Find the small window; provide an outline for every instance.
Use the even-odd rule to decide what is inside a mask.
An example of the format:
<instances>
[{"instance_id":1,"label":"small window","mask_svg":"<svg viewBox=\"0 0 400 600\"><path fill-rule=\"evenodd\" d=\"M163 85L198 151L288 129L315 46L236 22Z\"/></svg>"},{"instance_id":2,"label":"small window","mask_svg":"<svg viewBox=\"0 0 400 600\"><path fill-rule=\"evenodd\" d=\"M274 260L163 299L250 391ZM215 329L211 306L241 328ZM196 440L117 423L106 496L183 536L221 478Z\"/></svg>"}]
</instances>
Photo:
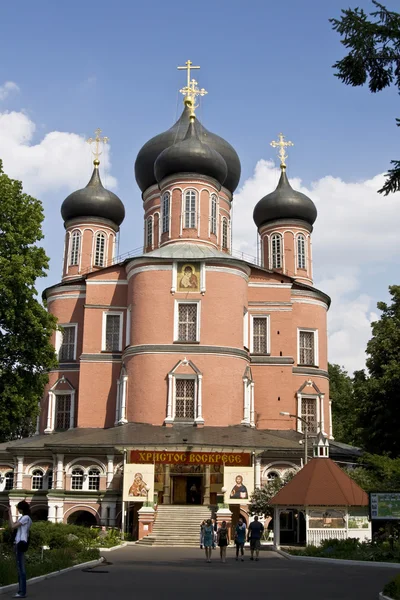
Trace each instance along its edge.
<instances>
[{"instance_id":1,"label":"small window","mask_svg":"<svg viewBox=\"0 0 400 600\"><path fill-rule=\"evenodd\" d=\"M56 394L55 417L55 431L62 431L66 430L70 428L71 408L71 402L72 398L71 394Z\"/></svg>"},{"instance_id":2,"label":"small window","mask_svg":"<svg viewBox=\"0 0 400 600\"><path fill-rule=\"evenodd\" d=\"M62 331L60 332L62 336L62 341L59 352L58 357L60 362L64 362L70 360L75 360L76 356L75 351L76 325L66 326L62 326Z\"/></svg>"},{"instance_id":3,"label":"small window","mask_svg":"<svg viewBox=\"0 0 400 600\"><path fill-rule=\"evenodd\" d=\"M95 255L94 266L103 267L105 263L105 253L106 239L106 235L102 232L96 233L95 242Z\"/></svg>"},{"instance_id":4,"label":"small window","mask_svg":"<svg viewBox=\"0 0 400 600\"><path fill-rule=\"evenodd\" d=\"M105 331L104 350L108 352L119 351L121 350L121 314L106 314L105 319Z\"/></svg>"},{"instance_id":5,"label":"small window","mask_svg":"<svg viewBox=\"0 0 400 600\"><path fill-rule=\"evenodd\" d=\"M195 416L195 379L182 379L176 379L175 410L175 418L182 419L194 420Z\"/></svg>"},{"instance_id":6,"label":"small window","mask_svg":"<svg viewBox=\"0 0 400 600\"><path fill-rule=\"evenodd\" d=\"M301 398L301 416L307 423L307 430L308 434L317 434L317 429L316 398Z\"/></svg>"},{"instance_id":7,"label":"small window","mask_svg":"<svg viewBox=\"0 0 400 600\"><path fill-rule=\"evenodd\" d=\"M32 472L32 490L42 490L43 488L43 472L39 469L37 469Z\"/></svg>"},{"instance_id":8,"label":"small window","mask_svg":"<svg viewBox=\"0 0 400 600\"><path fill-rule=\"evenodd\" d=\"M268 354L268 321L267 317L253 317L253 347L252 352L256 354Z\"/></svg>"},{"instance_id":9,"label":"small window","mask_svg":"<svg viewBox=\"0 0 400 600\"><path fill-rule=\"evenodd\" d=\"M89 469L88 480L88 490L91 491L99 490L100 478L100 471L97 469L91 469L90 471Z\"/></svg>"},{"instance_id":10,"label":"small window","mask_svg":"<svg viewBox=\"0 0 400 600\"><path fill-rule=\"evenodd\" d=\"M82 469L77 468L72 470L71 490L82 490L83 488L83 479L84 475Z\"/></svg>"},{"instance_id":11,"label":"small window","mask_svg":"<svg viewBox=\"0 0 400 600\"><path fill-rule=\"evenodd\" d=\"M152 247L153 245L153 217L149 217L147 220L147 238L146 243L147 247Z\"/></svg>"},{"instance_id":12,"label":"small window","mask_svg":"<svg viewBox=\"0 0 400 600\"><path fill-rule=\"evenodd\" d=\"M198 303L179 303L178 308L178 341L185 342L197 342L197 317Z\"/></svg>"},{"instance_id":13,"label":"small window","mask_svg":"<svg viewBox=\"0 0 400 600\"><path fill-rule=\"evenodd\" d=\"M47 489L49 490L53 489L53 470L51 469L50 468L47 472Z\"/></svg>"},{"instance_id":14,"label":"small window","mask_svg":"<svg viewBox=\"0 0 400 600\"><path fill-rule=\"evenodd\" d=\"M315 331L299 331L299 364L304 365L313 366L316 364L315 357Z\"/></svg>"},{"instance_id":15,"label":"small window","mask_svg":"<svg viewBox=\"0 0 400 600\"><path fill-rule=\"evenodd\" d=\"M196 192L193 190L188 190L185 195L185 228L196 228Z\"/></svg>"},{"instance_id":16,"label":"small window","mask_svg":"<svg viewBox=\"0 0 400 600\"><path fill-rule=\"evenodd\" d=\"M14 475L13 471L10 471L5 474L5 485L4 490L7 491L12 490L14 485Z\"/></svg>"},{"instance_id":17,"label":"small window","mask_svg":"<svg viewBox=\"0 0 400 600\"><path fill-rule=\"evenodd\" d=\"M217 233L217 197L214 193L211 197L211 220L210 233L216 235Z\"/></svg>"},{"instance_id":18,"label":"small window","mask_svg":"<svg viewBox=\"0 0 400 600\"><path fill-rule=\"evenodd\" d=\"M79 258L81 242L81 232L79 231L74 231L71 238L70 252L70 256L69 265L71 266L75 266L79 264Z\"/></svg>"},{"instance_id":19,"label":"small window","mask_svg":"<svg viewBox=\"0 0 400 600\"><path fill-rule=\"evenodd\" d=\"M267 475L267 479L268 481L272 481L277 479L281 477L280 476L277 472L273 471L269 471Z\"/></svg>"},{"instance_id":20,"label":"small window","mask_svg":"<svg viewBox=\"0 0 400 600\"><path fill-rule=\"evenodd\" d=\"M282 262L283 264L282 255L282 236L279 234L273 234L271 238L272 265L272 267L277 269L282 268Z\"/></svg>"},{"instance_id":21,"label":"small window","mask_svg":"<svg viewBox=\"0 0 400 600\"><path fill-rule=\"evenodd\" d=\"M222 222L222 245L223 249L228 249L228 223L226 218L224 218Z\"/></svg>"},{"instance_id":22,"label":"small window","mask_svg":"<svg viewBox=\"0 0 400 600\"><path fill-rule=\"evenodd\" d=\"M299 269L305 269L306 267L306 246L305 239L304 235L300 234L297 237L297 265Z\"/></svg>"},{"instance_id":23,"label":"small window","mask_svg":"<svg viewBox=\"0 0 400 600\"><path fill-rule=\"evenodd\" d=\"M162 233L168 233L169 231L170 209L170 195L168 192L163 195L162 206Z\"/></svg>"}]
</instances>

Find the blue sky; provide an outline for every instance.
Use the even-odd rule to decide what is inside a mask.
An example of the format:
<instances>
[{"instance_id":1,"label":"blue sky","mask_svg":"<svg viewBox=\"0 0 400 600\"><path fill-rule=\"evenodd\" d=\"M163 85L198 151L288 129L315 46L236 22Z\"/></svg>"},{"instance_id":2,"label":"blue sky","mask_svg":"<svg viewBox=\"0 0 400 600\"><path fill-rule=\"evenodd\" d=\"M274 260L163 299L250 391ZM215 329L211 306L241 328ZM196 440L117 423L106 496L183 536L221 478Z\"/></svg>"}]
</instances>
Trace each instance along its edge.
<instances>
[{"instance_id":1,"label":"blue sky","mask_svg":"<svg viewBox=\"0 0 400 600\"><path fill-rule=\"evenodd\" d=\"M168 128L180 113L182 106L178 91L186 79L175 67L189 59L202 66L195 79L209 91L197 113L204 126L228 139L239 153L243 167L241 185L255 180L254 197L239 188L237 212L246 211L249 229L238 228L234 245L251 252L255 233L249 220L254 204L273 187L278 174L268 162L267 175L255 172L258 161L276 160L269 143L281 130L295 143L288 162L288 173L313 196L326 192L317 205L324 222L316 221L320 238L314 252L317 285L322 282L336 290L336 277L350 277L353 296L346 291L336 301L342 310L360 297L369 296L365 317L370 320L376 300L387 297L387 285L395 283L399 265L392 246L399 223L393 201L374 194L379 182L373 179L386 171L391 159L398 158L398 132L394 123L399 114L399 97L394 89L373 95L365 88L349 88L334 77L332 64L345 53L337 33L333 32L329 20L350 4L342 0L323 2L316 0L289 0L283 3L260 0L189 3L176 0L146 2L78 2L58 3L42 0L35 3L25 1L2 5L2 35L0 39L0 86L9 80L20 88L4 95L0 105L0 115L17 114L13 121L3 119L3 131L0 124L0 152L6 172L23 180L27 190L42 198L46 210L45 247L52 259L49 286L59 278L62 255L62 223L58 210L64 197L74 189L84 186L91 175L90 153L83 154L73 134L88 138L98 126L111 139L102 178L115 185L128 213L121 232L120 253L128 251L142 244L142 213L140 193L133 178L133 164L138 150L151 136ZM347 246L342 262L329 260L336 247L332 240L323 248L323 239L331 218L337 223L337 244L342 234L355 238L351 223L357 221L357 210L366 211L370 213L361 233L374 234L376 215L382 212L390 221L397 220L396 230L382 239L383 251L367 261L352 259L353 250ZM47 136L52 155L60 153L60 162L47 165L53 171L49 182L45 156L39 165L43 139ZM327 176L346 183L337 205L337 186L327 184ZM351 370L361 362L354 347L345 361ZM355 192L358 201L346 216L346 194ZM372 10L372 2L358 0L349 5ZM364 322L362 335L356 343L365 346L367 327ZM28 146L35 154L35 168L28 168L33 154L26 151ZM364 187L372 195L366 205L363 200ZM52 138L53 131L69 134L57 140ZM340 345L332 357L340 363ZM387 7L395 9L393 0Z\"/></svg>"}]
</instances>

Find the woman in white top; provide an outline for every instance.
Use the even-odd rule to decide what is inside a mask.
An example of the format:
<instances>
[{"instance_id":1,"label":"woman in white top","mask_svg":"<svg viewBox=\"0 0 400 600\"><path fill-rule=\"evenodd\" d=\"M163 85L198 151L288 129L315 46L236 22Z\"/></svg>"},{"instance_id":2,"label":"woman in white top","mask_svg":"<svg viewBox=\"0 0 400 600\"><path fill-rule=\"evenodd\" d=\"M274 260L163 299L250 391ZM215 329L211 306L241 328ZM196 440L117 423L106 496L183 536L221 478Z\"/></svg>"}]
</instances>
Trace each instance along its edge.
<instances>
[{"instance_id":1,"label":"woman in white top","mask_svg":"<svg viewBox=\"0 0 400 600\"><path fill-rule=\"evenodd\" d=\"M9 519L10 527L17 530L14 543L16 557L18 576L18 583L19 587L17 592L14 597L18 598L22 598L26 597L26 580L25 557L25 553L28 547L29 533L32 522L30 515L30 507L28 503L24 501L22 501L17 504L17 509L21 515L14 523L12 519L11 512L9 512Z\"/></svg>"}]
</instances>

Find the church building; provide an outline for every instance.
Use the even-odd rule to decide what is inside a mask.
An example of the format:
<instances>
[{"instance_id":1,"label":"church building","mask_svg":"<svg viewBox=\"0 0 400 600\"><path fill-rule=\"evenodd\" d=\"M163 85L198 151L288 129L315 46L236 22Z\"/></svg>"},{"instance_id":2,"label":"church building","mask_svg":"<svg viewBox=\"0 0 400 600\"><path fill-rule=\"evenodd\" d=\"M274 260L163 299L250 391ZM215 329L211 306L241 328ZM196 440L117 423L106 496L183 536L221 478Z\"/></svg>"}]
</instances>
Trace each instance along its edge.
<instances>
[{"instance_id":1,"label":"church building","mask_svg":"<svg viewBox=\"0 0 400 600\"><path fill-rule=\"evenodd\" d=\"M123 226L125 211L122 200L102 185L98 150L95 154L93 173L86 187L70 194L60 207L65 229L62 279L44 291L44 301L60 325L53 341L60 365L51 373L40 407L36 436L0 444L0 514L24 498L31 502L34 519L121 527L141 537L152 528L138 528L142 506L159 511L165 506L195 505L209 510L223 502L236 518L240 513L248 520L247 508L253 489L279 475L299 469L308 460L303 439L324 432L330 439L331 458L346 461L346 447L333 441L327 358L327 314L330 298L313 285L312 231L318 214L312 199L292 188L286 175L286 141L282 134L274 144L279 150L282 174L275 190L266 190L263 198L254 198L254 224L259 236L260 260L245 261L232 251L232 207L242 168L237 152L226 140L205 128L195 115L197 97L205 94L191 77L192 63L188 60L183 112L175 125L146 142L136 157L135 176L143 198L143 251L121 259L116 256L117 236L130 234ZM97 148L101 140L99 130L94 141Z\"/></svg>"}]
</instances>

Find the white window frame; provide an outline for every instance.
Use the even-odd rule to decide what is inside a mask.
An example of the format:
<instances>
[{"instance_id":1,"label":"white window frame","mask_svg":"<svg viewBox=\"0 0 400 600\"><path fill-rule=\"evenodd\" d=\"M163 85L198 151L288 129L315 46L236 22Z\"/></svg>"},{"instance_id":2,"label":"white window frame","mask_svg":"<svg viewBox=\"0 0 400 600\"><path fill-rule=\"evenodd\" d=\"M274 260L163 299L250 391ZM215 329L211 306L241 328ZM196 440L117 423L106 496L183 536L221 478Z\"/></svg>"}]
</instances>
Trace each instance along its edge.
<instances>
[{"instance_id":1,"label":"white window frame","mask_svg":"<svg viewBox=\"0 0 400 600\"><path fill-rule=\"evenodd\" d=\"M302 366L319 367L319 353L318 334L318 330L309 328L297 328L297 366ZM300 332L310 333L314 333L314 364L310 365L305 364L300 362Z\"/></svg>"},{"instance_id":2,"label":"white window frame","mask_svg":"<svg viewBox=\"0 0 400 600\"><path fill-rule=\"evenodd\" d=\"M175 300L174 315L174 342L183 343L181 344L200 343L200 326L201 304L201 300ZM191 342L181 341L179 338L179 304L197 304L196 327L196 340Z\"/></svg>"},{"instance_id":3,"label":"white window frame","mask_svg":"<svg viewBox=\"0 0 400 600\"><path fill-rule=\"evenodd\" d=\"M84 467L78 463L71 465L67 474L70 478L70 491L77 492L90 492L96 494L101 488L101 480L106 476L102 467L98 464L92 464L88 467ZM89 472L96 469L99 473L99 490L89 490ZM72 486L73 471L78 469L83 472L82 483L82 488L78 489L73 489Z\"/></svg>"},{"instance_id":4,"label":"white window frame","mask_svg":"<svg viewBox=\"0 0 400 600\"><path fill-rule=\"evenodd\" d=\"M7 468L4 472L5 473L1 473L1 478L2 476L3 480L0 484L0 491L10 491L15 488L14 487L14 470L11 468ZM8 489L6 487L8 479L11 479L12 483L12 487ZM12 478L7 478L7 475L10 474L11 472Z\"/></svg>"},{"instance_id":5,"label":"white window frame","mask_svg":"<svg viewBox=\"0 0 400 600\"><path fill-rule=\"evenodd\" d=\"M170 230L170 210L171 196L170 192L165 192L162 197L162 207L161 211L162 217L162 223L161 232L162 234L167 233L169 234ZM166 206L169 208L166 210Z\"/></svg>"},{"instance_id":6,"label":"white window frame","mask_svg":"<svg viewBox=\"0 0 400 600\"><path fill-rule=\"evenodd\" d=\"M302 401L307 399L315 401L316 419L316 433L319 433L320 429L320 398L318 394L303 394L299 393L298 396L298 405L297 412L298 416L303 417L302 408ZM299 418L297 421L297 431L304 434L304 424ZM312 432L307 432L312 435Z\"/></svg>"},{"instance_id":7,"label":"white window frame","mask_svg":"<svg viewBox=\"0 0 400 600\"><path fill-rule=\"evenodd\" d=\"M222 249L229 250L229 225L227 216L222 218L221 227L221 245ZM226 226L226 245L224 245L224 229Z\"/></svg>"},{"instance_id":8,"label":"white window frame","mask_svg":"<svg viewBox=\"0 0 400 600\"><path fill-rule=\"evenodd\" d=\"M183 229L197 229L198 207L198 193L196 189L191 188L186 190L185 191L183 197L183 216L184 214L183 223ZM186 205L187 195L193 193L194 193L195 206L194 210L187 211ZM192 226L192 221L194 223ZM187 222L189 223L187 226Z\"/></svg>"},{"instance_id":9,"label":"white window frame","mask_svg":"<svg viewBox=\"0 0 400 600\"><path fill-rule=\"evenodd\" d=\"M70 395L71 397L70 420L69 427L59 431L67 431L73 427L74 412L75 392L74 390L58 391L54 392L53 413L53 430L56 430L55 426L56 420L56 415L57 397L60 396Z\"/></svg>"},{"instance_id":10,"label":"white window frame","mask_svg":"<svg viewBox=\"0 0 400 600\"><path fill-rule=\"evenodd\" d=\"M86 477L87 483L87 491L92 492L96 492L100 490L101 469L97 466L91 466L87 471L87 479ZM96 479L98 483L98 487L94 488L96 489L91 489L90 486L90 478L94 475L90 475L91 471L97 471L98 475L98 477L96 474ZM85 481L85 476L84 479Z\"/></svg>"},{"instance_id":11,"label":"white window frame","mask_svg":"<svg viewBox=\"0 0 400 600\"><path fill-rule=\"evenodd\" d=\"M146 221L146 248L151 247L153 250L154 246L154 229L153 216L150 216Z\"/></svg>"},{"instance_id":12,"label":"white window frame","mask_svg":"<svg viewBox=\"0 0 400 600\"><path fill-rule=\"evenodd\" d=\"M246 307L244 307L243 312L243 346L248 349L249 349L249 316L248 311Z\"/></svg>"},{"instance_id":13,"label":"white window frame","mask_svg":"<svg viewBox=\"0 0 400 600\"><path fill-rule=\"evenodd\" d=\"M270 268L275 269L284 269L284 253L283 240L283 236L280 232L276 232L271 235L270 240ZM274 253L273 247L274 245L274 238L276 238L279 237L280 241L280 253ZM279 257L279 266L273 266L277 264L277 260L273 260Z\"/></svg>"},{"instance_id":14,"label":"white window frame","mask_svg":"<svg viewBox=\"0 0 400 600\"><path fill-rule=\"evenodd\" d=\"M70 240L70 244L68 256L68 266L70 267L75 266L79 267L81 250L82 238L82 234L81 230L75 230L71 233ZM78 239L77 248L75 247L74 242L76 238ZM73 260L74 257L74 262Z\"/></svg>"},{"instance_id":15,"label":"white window frame","mask_svg":"<svg viewBox=\"0 0 400 600\"><path fill-rule=\"evenodd\" d=\"M122 347L123 325L123 311L103 311L102 328L102 341L101 348L103 352L118 352L122 351ZM106 350L106 327L107 315L114 316L120 316L119 337L119 346L118 350L114 349L115 350Z\"/></svg>"},{"instance_id":16,"label":"white window frame","mask_svg":"<svg viewBox=\"0 0 400 600\"><path fill-rule=\"evenodd\" d=\"M85 469L82 467L78 465L74 465L71 469L70 476L71 480L70 483L70 490L74 492L78 492L85 491L85 479L87 482L88 477L85 477ZM82 487L78 488L74 488L73 485L73 476L74 478L73 471L78 470L82 471Z\"/></svg>"},{"instance_id":17,"label":"white window frame","mask_svg":"<svg viewBox=\"0 0 400 600\"><path fill-rule=\"evenodd\" d=\"M71 403L70 420L70 424L69 429L72 429L74 427L75 413L75 401L76 389L71 389L69 390L62 390L58 391L54 390L50 390L48 396L48 405L47 422L47 426L44 432L46 434L53 433L55 429L55 417L57 396L66 395L71 395Z\"/></svg>"},{"instance_id":18,"label":"white window frame","mask_svg":"<svg viewBox=\"0 0 400 600\"><path fill-rule=\"evenodd\" d=\"M250 314L250 353L253 354L254 352L254 341L253 337L254 333L254 323L253 325L254 318L262 318L266 319L267 323L267 340L266 338L267 346L267 350L266 354L256 354L261 356L270 355L270 314L260 314L254 313L256 314Z\"/></svg>"},{"instance_id":19,"label":"white window frame","mask_svg":"<svg viewBox=\"0 0 400 600\"><path fill-rule=\"evenodd\" d=\"M75 328L74 343L74 351L72 359L66 359L62 362L67 362L70 360L76 361L77 351L77 341L78 323L58 323L58 327L62 328L73 327ZM59 356L62 344L63 337L63 333L60 329L56 329L56 341L55 348L58 359L60 360Z\"/></svg>"},{"instance_id":20,"label":"white window frame","mask_svg":"<svg viewBox=\"0 0 400 600\"><path fill-rule=\"evenodd\" d=\"M173 390L172 409L172 413L173 421L181 422L186 420L180 417L176 417L176 379L187 379L194 380L194 415L193 419L188 417L187 421L191 423L197 421L198 410L198 406L199 384L198 375L194 374L173 374Z\"/></svg>"},{"instance_id":21,"label":"white window frame","mask_svg":"<svg viewBox=\"0 0 400 600\"><path fill-rule=\"evenodd\" d=\"M297 262L296 260L297 269L307 270L307 243L306 236L302 233L300 233L296 235L296 246ZM299 245L301 239L303 246L303 252L299 252ZM304 261L304 266L302 266L302 265Z\"/></svg>"},{"instance_id":22,"label":"white window frame","mask_svg":"<svg viewBox=\"0 0 400 600\"><path fill-rule=\"evenodd\" d=\"M210 234L217 236L218 226L218 196L215 194L211 194L210 201ZM214 207L215 209L215 215L214 212Z\"/></svg>"},{"instance_id":23,"label":"white window frame","mask_svg":"<svg viewBox=\"0 0 400 600\"><path fill-rule=\"evenodd\" d=\"M35 466L34 466L31 471L31 490L34 491L41 491L45 489L45 473L43 469L39 467ZM38 475L33 474L40 471L41 475L41 487L33 487L33 479L34 477L38 477Z\"/></svg>"},{"instance_id":24,"label":"white window frame","mask_svg":"<svg viewBox=\"0 0 400 600\"><path fill-rule=\"evenodd\" d=\"M107 262L107 236L105 232L103 231L97 231L94 237L94 247L93 262L93 266L97 267L101 267L100 268L105 266ZM97 250L97 240L101 237L105 238L104 239L104 246L103 253L99 255L101 259L98 263L96 258Z\"/></svg>"}]
</instances>

